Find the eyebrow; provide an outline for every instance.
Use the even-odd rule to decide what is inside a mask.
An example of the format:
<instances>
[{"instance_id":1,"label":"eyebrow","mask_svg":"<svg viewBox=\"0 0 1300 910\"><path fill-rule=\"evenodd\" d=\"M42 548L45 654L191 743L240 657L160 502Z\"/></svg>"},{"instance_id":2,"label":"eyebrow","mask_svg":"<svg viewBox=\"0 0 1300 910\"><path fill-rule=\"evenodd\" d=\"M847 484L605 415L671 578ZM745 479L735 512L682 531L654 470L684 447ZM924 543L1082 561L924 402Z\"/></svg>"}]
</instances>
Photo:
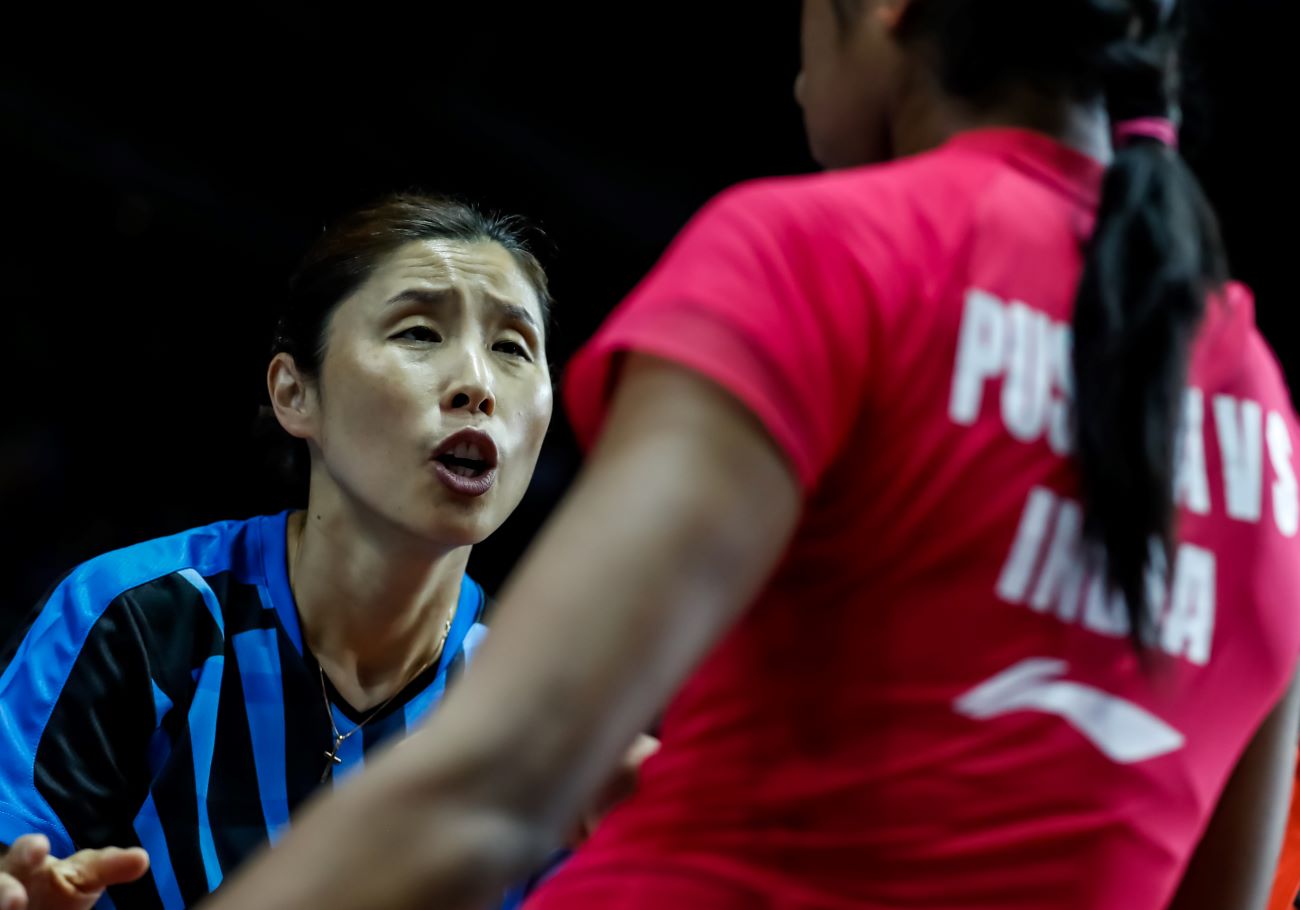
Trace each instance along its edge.
<instances>
[{"instance_id":1,"label":"eyebrow","mask_svg":"<svg viewBox=\"0 0 1300 910\"><path fill-rule=\"evenodd\" d=\"M445 304L449 298L455 296L455 292L449 289L408 288L388 300L384 306L388 307L410 302L419 303L434 307ZM490 295L485 297L492 306L508 320L516 321L527 325L540 336L540 328L531 313L524 307Z\"/></svg>"},{"instance_id":2,"label":"eyebrow","mask_svg":"<svg viewBox=\"0 0 1300 910\"><path fill-rule=\"evenodd\" d=\"M533 317L526 308L516 304L508 303L492 298L487 298L497 308L508 321L514 321L526 324L536 333L540 334L540 329Z\"/></svg>"}]
</instances>

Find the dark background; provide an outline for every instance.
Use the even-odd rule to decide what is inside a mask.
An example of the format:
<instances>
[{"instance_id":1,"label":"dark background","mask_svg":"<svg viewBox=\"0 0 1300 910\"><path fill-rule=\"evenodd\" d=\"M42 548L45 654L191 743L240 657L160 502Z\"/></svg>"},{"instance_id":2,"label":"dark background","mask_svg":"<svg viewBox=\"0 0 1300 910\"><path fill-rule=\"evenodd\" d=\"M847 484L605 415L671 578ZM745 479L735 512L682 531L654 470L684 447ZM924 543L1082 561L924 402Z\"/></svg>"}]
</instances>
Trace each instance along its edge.
<instances>
[{"instance_id":1,"label":"dark background","mask_svg":"<svg viewBox=\"0 0 1300 910\"><path fill-rule=\"evenodd\" d=\"M648 267L693 210L720 188L746 177L811 169L790 87L798 65L798 2L697 2L646 4L423 3L402 8L350 3L337 13L301 3L154 14L57 8L41 14L10 12L0 42L0 139L3 428L0 432L0 632L18 618L63 571L100 551L210 521L275 510L288 505L250 432L261 402L272 313L295 261L326 220L387 191L414 187L454 193L532 218L550 237L546 258L558 304L551 354L556 369ZM1222 215L1235 272L1258 290L1260 322L1293 381L1300 375L1300 347L1289 328L1292 295L1283 274L1296 238L1288 120L1294 104L1293 5L1285 0L1199 0L1184 148ZM471 570L493 590L572 476L578 458L563 417L557 415L529 497L503 530L476 551Z\"/></svg>"}]
</instances>

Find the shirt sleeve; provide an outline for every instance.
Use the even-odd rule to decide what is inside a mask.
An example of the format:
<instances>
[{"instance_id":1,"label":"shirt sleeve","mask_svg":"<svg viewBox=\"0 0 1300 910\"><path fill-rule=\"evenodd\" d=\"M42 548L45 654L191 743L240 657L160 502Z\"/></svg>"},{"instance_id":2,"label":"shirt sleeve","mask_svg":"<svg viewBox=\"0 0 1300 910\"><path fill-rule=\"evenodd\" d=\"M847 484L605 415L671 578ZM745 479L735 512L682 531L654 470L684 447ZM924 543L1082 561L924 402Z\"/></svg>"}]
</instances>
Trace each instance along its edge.
<instances>
[{"instance_id":1,"label":"shirt sleeve","mask_svg":"<svg viewBox=\"0 0 1300 910\"><path fill-rule=\"evenodd\" d=\"M618 356L629 351L648 354L687 368L718 384L755 415L787 457L805 491L811 490L834 459L858 414L867 365L868 315L871 291L861 269L850 268L851 259L841 254L829 229L819 233L816 214L791 186L773 182L743 185L726 192L705 207L680 234L651 273L614 312L568 367L565 388L568 409L580 441L589 447L598 434L616 375Z\"/></svg>"},{"instance_id":2,"label":"shirt sleeve","mask_svg":"<svg viewBox=\"0 0 1300 910\"><path fill-rule=\"evenodd\" d=\"M88 846L131 845L130 824L148 786L147 747L153 725L151 688L142 640L128 594L101 602L84 576L74 573L53 591L17 644L0 677L0 843L8 844L28 833L46 834L57 857Z\"/></svg>"}]
</instances>

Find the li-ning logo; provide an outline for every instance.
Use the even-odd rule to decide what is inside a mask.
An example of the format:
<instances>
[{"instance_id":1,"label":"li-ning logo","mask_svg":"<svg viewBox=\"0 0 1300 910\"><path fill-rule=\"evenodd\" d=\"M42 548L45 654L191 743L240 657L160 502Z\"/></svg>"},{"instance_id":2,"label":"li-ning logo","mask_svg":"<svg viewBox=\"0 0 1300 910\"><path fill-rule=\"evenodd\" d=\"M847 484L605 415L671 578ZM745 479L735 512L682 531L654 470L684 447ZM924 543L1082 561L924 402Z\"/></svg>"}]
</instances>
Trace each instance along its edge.
<instances>
[{"instance_id":1,"label":"li-ning logo","mask_svg":"<svg viewBox=\"0 0 1300 910\"><path fill-rule=\"evenodd\" d=\"M1092 686L1062 678L1069 666L1062 660L1037 657L1023 660L981 683L955 700L954 707L958 713L976 720L984 720L1019 711L1036 711L1061 717L1112 761L1119 764L1133 764L1176 751L1185 743L1183 735L1142 707Z\"/></svg>"}]
</instances>

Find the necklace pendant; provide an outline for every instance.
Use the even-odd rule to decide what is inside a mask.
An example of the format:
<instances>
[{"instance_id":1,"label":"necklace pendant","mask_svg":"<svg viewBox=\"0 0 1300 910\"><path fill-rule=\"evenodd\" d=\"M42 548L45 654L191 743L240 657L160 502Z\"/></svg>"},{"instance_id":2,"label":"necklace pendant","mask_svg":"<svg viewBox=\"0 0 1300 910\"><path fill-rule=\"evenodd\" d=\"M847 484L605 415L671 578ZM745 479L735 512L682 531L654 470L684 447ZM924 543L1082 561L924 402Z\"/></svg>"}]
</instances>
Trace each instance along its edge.
<instances>
[{"instance_id":1,"label":"necklace pendant","mask_svg":"<svg viewBox=\"0 0 1300 910\"><path fill-rule=\"evenodd\" d=\"M323 753L327 760L320 779L320 783L323 784L331 778L334 765L342 764L342 760L337 754L338 745L334 749Z\"/></svg>"}]
</instances>

